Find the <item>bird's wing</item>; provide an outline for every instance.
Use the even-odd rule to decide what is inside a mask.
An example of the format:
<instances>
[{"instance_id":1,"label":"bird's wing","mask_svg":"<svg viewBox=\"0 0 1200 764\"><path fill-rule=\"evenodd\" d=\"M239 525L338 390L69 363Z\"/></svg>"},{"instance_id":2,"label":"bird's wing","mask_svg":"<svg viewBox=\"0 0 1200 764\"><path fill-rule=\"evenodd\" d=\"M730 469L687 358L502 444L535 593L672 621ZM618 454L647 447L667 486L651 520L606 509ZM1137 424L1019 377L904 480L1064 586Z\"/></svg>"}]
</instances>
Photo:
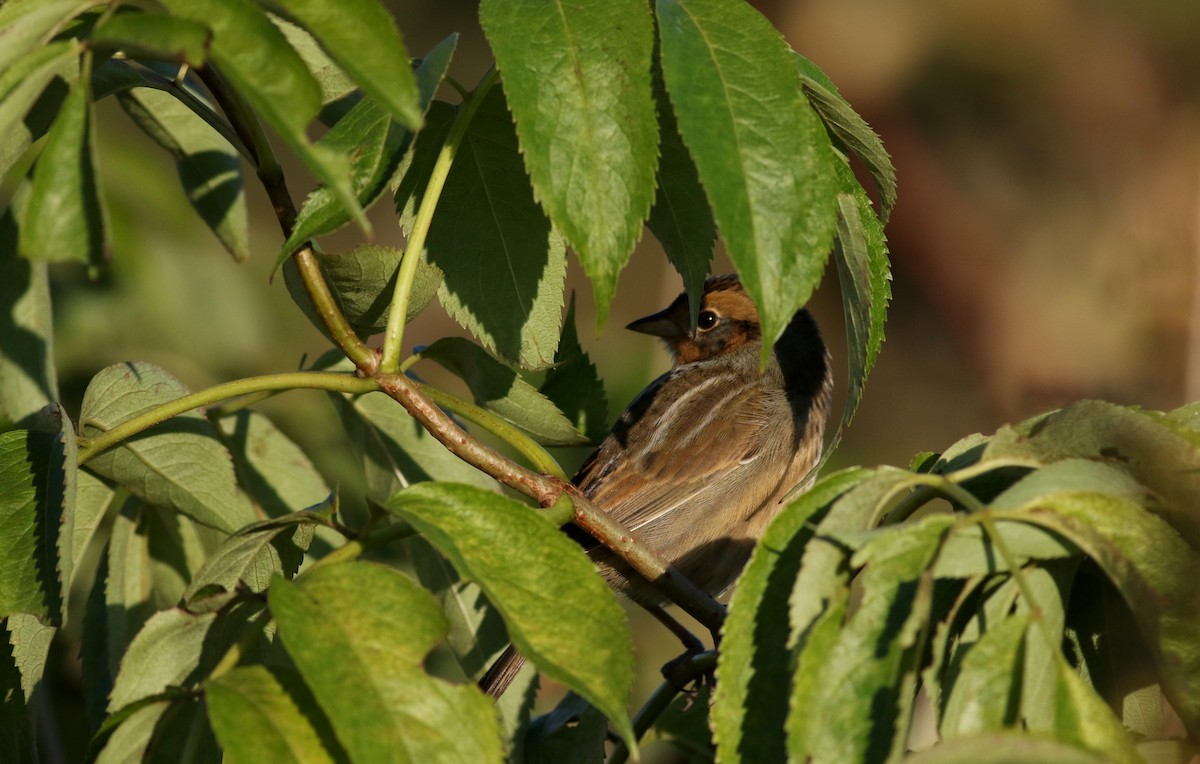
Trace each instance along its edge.
<instances>
[{"instance_id":1,"label":"bird's wing","mask_svg":"<svg viewBox=\"0 0 1200 764\"><path fill-rule=\"evenodd\" d=\"M672 389L672 379L648 392L653 399L623 435L611 434L581 470L575 481L597 505L633 531L689 503L705 502L711 494L728 495L734 473L757 459L771 435L778 432L769 418L761 381L731 380L715 377L705 380L706 386L690 384L685 389L692 391L685 400Z\"/></svg>"}]
</instances>

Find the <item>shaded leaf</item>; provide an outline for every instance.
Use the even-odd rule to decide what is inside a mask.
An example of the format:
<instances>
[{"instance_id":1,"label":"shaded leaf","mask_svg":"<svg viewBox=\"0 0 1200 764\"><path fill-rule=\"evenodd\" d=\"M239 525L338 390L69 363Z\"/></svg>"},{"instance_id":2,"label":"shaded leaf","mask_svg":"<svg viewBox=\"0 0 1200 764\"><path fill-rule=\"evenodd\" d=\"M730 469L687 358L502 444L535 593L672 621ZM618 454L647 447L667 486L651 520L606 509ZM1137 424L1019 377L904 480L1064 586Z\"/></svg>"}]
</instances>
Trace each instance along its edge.
<instances>
[{"instance_id":1,"label":"shaded leaf","mask_svg":"<svg viewBox=\"0 0 1200 764\"><path fill-rule=\"evenodd\" d=\"M352 399L331 395L352 447L358 453L363 465L368 496L381 502L402 488L427 480L463 482L497 491L497 483L490 477L459 459L434 438L396 402L383 393L369 393Z\"/></svg>"},{"instance_id":2,"label":"shaded leaf","mask_svg":"<svg viewBox=\"0 0 1200 764\"><path fill-rule=\"evenodd\" d=\"M207 27L200 23L170 16L147 12L129 12L114 14L108 17L92 31L88 41L98 50L105 53L120 51L132 57L174 61L187 64L194 68L199 68L204 65L209 35Z\"/></svg>"},{"instance_id":3,"label":"shaded leaf","mask_svg":"<svg viewBox=\"0 0 1200 764\"><path fill-rule=\"evenodd\" d=\"M422 109L418 104L416 88L404 42L392 16L383 5L375 0L344 0L333 4L319 0L273 0L273 4L304 27L319 40L325 50L361 87L366 94L389 110L398 121L412 129L420 126Z\"/></svg>"},{"instance_id":4,"label":"shaded leaf","mask_svg":"<svg viewBox=\"0 0 1200 764\"><path fill-rule=\"evenodd\" d=\"M433 360L465 381L470 389L476 403L493 412L530 434L539 442L546 445L581 445L588 441L551 401L518 375L513 369L499 362L468 340L454 337L441 338L421 351L422 358Z\"/></svg>"},{"instance_id":5,"label":"shaded leaf","mask_svg":"<svg viewBox=\"0 0 1200 764\"><path fill-rule=\"evenodd\" d=\"M105 236L105 229L91 151L90 118L91 97L89 76L82 76L73 84L51 128L34 170L31 194L25 213L19 245L21 254L29 259L57 262L74 260L85 263L97 263L102 259ZM83 74L90 75L89 67L85 66Z\"/></svg>"},{"instance_id":6,"label":"shaded leaf","mask_svg":"<svg viewBox=\"0 0 1200 764\"><path fill-rule=\"evenodd\" d=\"M115 677L126 648L147 620L157 611L176 606L192 577L217 543L216 532L193 523L187 517L147 505L137 499L128 499L114 521L106 556L108 573L104 593L106 624L103 631L107 645L108 675Z\"/></svg>"},{"instance_id":7,"label":"shaded leaf","mask_svg":"<svg viewBox=\"0 0 1200 764\"><path fill-rule=\"evenodd\" d=\"M576 430L595 443L604 438L608 428L608 403L604 387L596 368L579 343L575 321L575 302L572 294L555 358L555 364L548 371L538 391L551 401L558 410L564 414Z\"/></svg>"},{"instance_id":8,"label":"shaded leaf","mask_svg":"<svg viewBox=\"0 0 1200 764\"><path fill-rule=\"evenodd\" d=\"M361 204L365 207L373 203L384 190L396 171L412 140L412 134L393 121L390 114L373 100L363 99L346 113L321 140L322 145L351 155L351 181ZM307 240L332 232L351 220L350 216L327 187L315 189L306 199L280 256L287 257ZM444 77L457 41L457 35L451 35L432 50L417 67L415 77L419 92L419 118L429 108L433 95Z\"/></svg>"},{"instance_id":9,"label":"shaded leaf","mask_svg":"<svg viewBox=\"0 0 1200 764\"><path fill-rule=\"evenodd\" d=\"M678 127L706 191L716 223L746 289L757 305L762 322L762 364L780 335L819 282L832 244L836 215L836 185L832 154L823 125L800 91L793 56L777 30L750 5L722 0L657 0L663 78L677 117Z\"/></svg>"},{"instance_id":10,"label":"shaded leaf","mask_svg":"<svg viewBox=\"0 0 1200 764\"><path fill-rule=\"evenodd\" d=\"M35 415L45 406L58 398L56 367L54 361L54 339L48 273L46 263L33 263L17 255L15 226L11 208L0 214L0 428L7 429L13 425L30 426Z\"/></svg>"},{"instance_id":11,"label":"shaded leaf","mask_svg":"<svg viewBox=\"0 0 1200 764\"><path fill-rule=\"evenodd\" d=\"M1194 638L1194 625L1200 618L1200 565L1193 550L1166 522L1127 499L1096 493L1062 493L1043 496L1030 502L1020 516L1063 535L1097 562L1125 599L1156 662L1166 694L1192 736L1200 727L1200 646Z\"/></svg>"},{"instance_id":12,"label":"shaded leaf","mask_svg":"<svg viewBox=\"0 0 1200 764\"><path fill-rule=\"evenodd\" d=\"M221 444L215 429L197 410L174 418L95 456L87 464L96 472L121 484L134 494L150 503L172 508L200 522L230 532L256 519L248 501L237 490L231 456ZM190 391L178 380L160 368L146 363L126 363L109 366L93 377L84 395L80 417L81 430L84 437L93 437L158 405L184 396Z\"/></svg>"},{"instance_id":13,"label":"shaded leaf","mask_svg":"<svg viewBox=\"0 0 1200 764\"><path fill-rule=\"evenodd\" d=\"M96 764L124 764L135 761L144 761L156 728L171 704L166 700L158 700L139 707L114 730L95 759Z\"/></svg>"},{"instance_id":14,"label":"shaded leaf","mask_svg":"<svg viewBox=\"0 0 1200 764\"><path fill-rule=\"evenodd\" d=\"M299 446L276 427L270 419L257 412L242 410L220 419L217 424L232 455L240 481L266 515L276 517L318 504L329 495L330 490L322 476Z\"/></svg>"},{"instance_id":15,"label":"shaded leaf","mask_svg":"<svg viewBox=\"0 0 1200 764\"><path fill-rule=\"evenodd\" d=\"M348 158L310 142L305 129L321 108L321 91L302 60L276 26L248 0L162 0L174 16L207 24L213 34L209 51L211 59L229 83L275 131L317 177L333 190L341 204L366 228L365 217L350 185Z\"/></svg>"},{"instance_id":16,"label":"shaded leaf","mask_svg":"<svg viewBox=\"0 0 1200 764\"><path fill-rule=\"evenodd\" d=\"M196 116L190 108L168 93L146 88L138 88L117 94L118 101L134 121L161 146L172 154L182 186L190 204L236 260L243 261L249 257L248 228L246 205L240 158L226 140Z\"/></svg>"},{"instance_id":17,"label":"shaded leaf","mask_svg":"<svg viewBox=\"0 0 1200 764\"><path fill-rule=\"evenodd\" d=\"M438 295L445 310L489 350L510 363L533 369L545 368L552 363L558 339L566 265L565 245L536 201L520 154L516 135L500 88L491 88L479 104L449 170L426 241L428 262L446 274ZM448 113L430 111L430 126L418 138L411 162L398 186L396 198L406 232L410 232L425 195L430 174L445 139L441 131L448 128Z\"/></svg>"},{"instance_id":18,"label":"shaded leaf","mask_svg":"<svg viewBox=\"0 0 1200 764\"><path fill-rule=\"evenodd\" d=\"M522 151L535 194L556 227L576 252L594 287L599 325L604 323L620 272L639 238L653 199L657 131L650 80L653 27L645 4L639 0L617 0L601 3L567 0L552 5L534 1L483 0L479 17L494 54L517 126Z\"/></svg>"},{"instance_id":19,"label":"shaded leaf","mask_svg":"<svg viewBox=\"0 0 1200 764\"><path fill-rule=\"evenodd\" d=\"M625 708L633 676L629 629L613 596L577 545L529 508L509 498L469 486L442 483L419 485L399 492L388 501L387 508L408 521L452 563L462 577L476 581L503 616L514 646L540 669L598 707L632 746L632 730Z\"/></svg>"},{"instance_id":20,"label":"shaded leaf","mask_svg":"<svg viewBox=\"0 0 1200 764\"><path fill-rule=\"evenodd\" d=\"M138 632L122 658L120 670L116 676L108 707L110 713L137 701L162 693L170 686L182 685L187 677L198 667L205 641L217 617L216 613L196 615L177 609L169 609L154 614Z\"/></svg>"},{"instance_id":21,"label":"shaded leaf","mask_svg":"<svg viewBox=\"0 0 1200 764\"><path fill-rule=\"evenodd\" d=\"M685 291L688 295L693 326L698 314L704 282L709 270L717 233L709 203L695 166L679 133L674 112L661 80L661 69L655 67L655 97L659 123L659 148L660 156L656 180L657 189L655 201L647 221L647 226L663 247L668 259L681 275Z\"/></svg>"},{"instance_id":22,"label":"shaded leaf","mask_svg":"<svg viewBox=\"0 0 1200 764\"><path fill-rule=\"evenodd\" d=\"M208 557L192 578L182 595L183 601L189 603L208 587L215 585L231 592L241 583L254 592L264 592L273 576L281 575L290 579L297 571L312 539L314 526L311 521L305 522L304 515L298 514L290 522L268 521L250 526L230 537Z\"/></svg>"},{"instance_id":23,"label":"shaded leaf","mask_svg":"<svg viewBox=\"0 0 1200 764\"><path fill-rule=\"evenodd\" d=\"M575 693L568 693L553 710L532 720L524 739L525 762L554 762L564 764L590 764L603 758L607 724L603 714Z\"/></svg>"},{"instance_id":24,"label":"shaded leaf","mask_svg":"<svg viewBox=\"0 0 1200 764\"><path fill-rule=\"evenodd\" d=\"M316 253L316 259L342 310L357 333L363 337L385 331L398 270L404 252L396 248L369 244L359 246L346 253ZM408 303L406 321L410 321L422 312L434 298L442 282L443 273L422 257L418 265ZM314 325L328 337L328 331L316 310L294 264L289 261L284 263L283 270L286 285L293 299Z\"/></svg>"},{"instance_id":25,"label":"shaded leaf","mask_svg":"<svg viewBox=\"0 0 1200 764\"><path fill-rule=\"evenodd\" d=\"M986 731L997 731L1012 726L1016 720L1022 692L1022 649L1030 619L1027 615L1010 617L991 627L967 651L948 694L946 705L939 730L943 740Z\"/></svg>"},{"instance_id":26,"label":"shaded leaf","mask_svg":"<svg viewBox=\"0 0 1200 764\"><path fill-rule=\"evenodd\" d=\"M378 762L488 762L502 759L497 724L488 700L473 686L455 686L428 676L421 665L426 655L445 632L446 625L433 599L401 573L372 563L359 562L318 567L294 583L276 578L269 590L269 604L284 644L352 760ZM355 688L354 703L346 703L345 690Z\"/></svg>"}]
</instances>

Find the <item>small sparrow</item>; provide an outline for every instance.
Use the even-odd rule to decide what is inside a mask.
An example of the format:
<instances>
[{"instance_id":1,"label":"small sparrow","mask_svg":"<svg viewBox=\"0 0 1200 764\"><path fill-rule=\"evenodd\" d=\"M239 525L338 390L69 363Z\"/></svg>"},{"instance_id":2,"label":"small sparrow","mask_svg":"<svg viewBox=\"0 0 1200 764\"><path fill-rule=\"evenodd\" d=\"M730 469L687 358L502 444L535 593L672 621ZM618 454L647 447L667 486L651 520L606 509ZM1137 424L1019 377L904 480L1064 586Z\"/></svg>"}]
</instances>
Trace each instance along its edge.
<instances>
[{"instance_id":1,"label":"small sparrow","mask_svg":"<svg viewBox=\"0 0 1200 764\"><path fill-rule=\"evenodd\" d=\"M628 329L662 338L675 359L673 367L640 392L572 480L584 494L699 587L715 597L729 588L743 568L755 543L783 505L781 500L805 479L822 454L824 430L831 405L832 377L826 347L808 310L798 311L776 345L764 372L760 373L761 332L758 311L735 274L713 276L706 281L695 329L691 327L688 297L683 293L664 310L628 324ZM666 598L618 557L572 525L567 530L585 545L610 586L651 610L663 605ZM484 689L497 697L520 666L520 656L510 649L480 682Z\"/></svg>"}]
</instances>

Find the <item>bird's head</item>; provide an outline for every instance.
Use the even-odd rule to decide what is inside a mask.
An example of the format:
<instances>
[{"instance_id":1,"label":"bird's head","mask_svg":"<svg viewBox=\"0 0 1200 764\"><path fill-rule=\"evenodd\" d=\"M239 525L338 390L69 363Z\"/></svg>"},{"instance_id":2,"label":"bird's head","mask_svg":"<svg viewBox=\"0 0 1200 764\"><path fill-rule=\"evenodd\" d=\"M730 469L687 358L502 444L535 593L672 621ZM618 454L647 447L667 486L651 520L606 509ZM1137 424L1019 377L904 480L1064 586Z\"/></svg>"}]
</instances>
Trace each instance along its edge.
<instances>
[{"instance_id":1,"label":"bird's head","mask_svg":"<svg viewBox=\"0 0 1200 764\"><path fill-rule=\"evenodd\" d=\"M729 353L761 340L760 321L757 309L735 274L711 276L705 283L695 329L691 328L689 303L686 293L680 295L666 309L630 323L626 328L662 338L673 355L676 365L708 359Z\"/></svg>"}]
</instances>

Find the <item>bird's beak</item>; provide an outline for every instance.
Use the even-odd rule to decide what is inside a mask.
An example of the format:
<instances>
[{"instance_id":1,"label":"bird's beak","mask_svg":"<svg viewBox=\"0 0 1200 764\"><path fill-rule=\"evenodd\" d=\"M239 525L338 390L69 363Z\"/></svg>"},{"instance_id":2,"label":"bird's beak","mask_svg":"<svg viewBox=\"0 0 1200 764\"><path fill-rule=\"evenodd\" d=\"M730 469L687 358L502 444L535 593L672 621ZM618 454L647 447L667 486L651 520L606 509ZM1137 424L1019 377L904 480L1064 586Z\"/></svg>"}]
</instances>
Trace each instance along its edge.
<instances>
[{"instance_id":1,"label":"bird's beak","mask_svg":"<svg viewBox=\"0 0 1200 764\"><path fill-rule=\"evenodd\" d=\"M636 320L627 325L626 329L645 334L666 338L676 337L680 335L680 328L671 315L671 307L657 313Z\"/></svg>"}]
</instances>

